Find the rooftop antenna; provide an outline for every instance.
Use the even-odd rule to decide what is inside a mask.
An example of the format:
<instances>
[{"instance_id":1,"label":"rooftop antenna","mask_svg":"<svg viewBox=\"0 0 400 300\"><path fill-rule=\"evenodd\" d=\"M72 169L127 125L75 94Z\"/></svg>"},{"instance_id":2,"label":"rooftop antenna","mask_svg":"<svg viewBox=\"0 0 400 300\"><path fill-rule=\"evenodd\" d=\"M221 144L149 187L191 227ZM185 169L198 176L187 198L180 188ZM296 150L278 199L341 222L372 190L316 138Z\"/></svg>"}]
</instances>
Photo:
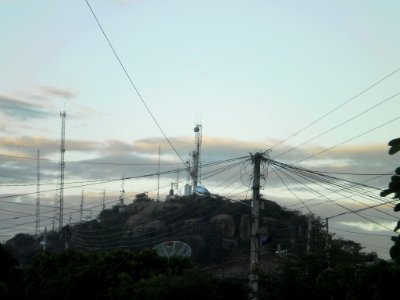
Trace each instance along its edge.
<instances>
[{"instance_id":1,"label":"rooftop antenna","mask_svg":"<svg viewBox=\"0 0 400 300\"><path fill-rule=\"evenodd\" d=\"M38 148L37 153L37 184L36 203L36 223L35 234L38 235L40 231L40 151Z\"/></svg>"},{"instance_id":2,"label":"rooftop antenna","mask_svg":"<svg viewBox=\"0 0 400 300\"><path fill-rule=\"evenodd\" d=\"M200 166L201 158L201 153L202 133L202 126L201 124L197 124L194 129L195 135L195 149L192 153L193 165L193 169L191 173L192 177L192 190L194 191L196 188L199 182L201 182L201 171L199 167Z\"/></svg>"}]
</instances>

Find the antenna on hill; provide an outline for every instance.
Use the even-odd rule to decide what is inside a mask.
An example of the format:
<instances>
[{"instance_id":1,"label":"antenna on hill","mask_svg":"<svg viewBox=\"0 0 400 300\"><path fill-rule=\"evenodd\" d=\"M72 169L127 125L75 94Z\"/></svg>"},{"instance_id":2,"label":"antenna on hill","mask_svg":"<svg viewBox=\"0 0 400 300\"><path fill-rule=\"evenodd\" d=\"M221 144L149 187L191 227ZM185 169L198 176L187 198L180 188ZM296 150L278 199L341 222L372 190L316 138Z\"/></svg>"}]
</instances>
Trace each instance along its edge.
<instances>
[{"instance_id":1,"label":"antenna on hill","mask_svg":"<svg viewBox=\"0 0 400 300\"><path fill-rule=\"evenodd\" d=\"M35 234L38 235L40 231L40 151L38 148L37 153L37 184L36 203L36 221Z\"/></svg>"},{"instance_id":2,"label":"antenna on hill","mask_svg":"<svg viewBox=\"0 0 400 300\"><path fill-rule=\"evenodd\" d=\"M105 196L106 192L104 188L103 193L102 208L103 212L105 209Z\"/></svg>"},{"instance_id":3,"label":"antenna on hill","mask_svg":"<svg viewBox=\"0 0 400 300\"><path fill-rule=\"evenodd\" d=\"M199 165L200 167L201 157L201 153L202 133L202 126L201 124L197 124L194 129L195 135L195 151L194 149L192 153L193 165L193 169L191 173L192 177L192 190L194 191L196 188L199 182L201 182L201 171Z\"/></svg>"},{"instance_id":4,"label":"antenna on hill","mask_svg":"<svg viewBox=\"0 0 400 300\"><path fill-rule=\"evenodd\" d=\"M157 191L157 196L156 200L157 202L160 201L159 188L160 190L160 163L161 149L159 145L158 150L158 174L157 176L158 180Z\"/></svg>"},{"instance_id":5,"label":"antenna on hill","mask_svg":"<svg viewBox=\"0 0 400 300\"><path fill-rule=\"evenodd\" d=\"M119 208L119 213L122 213L124 210L124 203L125 191L124 187L125 183L125 178L123 174L121 185L120 198L119 196L120 204L119 202L120 207Z\"/></svg>"},{"instance_id":6,"label":"antenna on hill","mask_svg":"<svg viewBox=\"0 0 400 300\"><path fill-rule=\"evenodd\" d=\"M169 257L173 256L182 257L190 257L192 253L191 247L185 243L178 241L167 241L162 243L161 243L153 247L156 251L159 256L166 257L169 259Z\"/></svg>"},{"instance_id":7,"label":"antenna on hill","mask_svg":"<svg viewBox=\"0 0 400 300\"><path fill-rule=\"evenodd\" d=\"M57 192L55 204L54 219L58 219L59 223L58 226L58 230L61 231L63 224L63 216L64 194L64 178L65 162L64 158L65 152L65 127L66 111L61 111L60 116L62 121L61 132L60 157L59 164L59 183L58 181L59 186Z\"/></svg>"},{"instance_id":8,"label":"antenna on hill","mask_svg":"<svg viewBox=\"0 0 400 300\"><path fill-rule=\"evenodd\" d=\"M80 212L80 222L82 222L83 218L83 211L84 195L84 190L82 189L81 193L81 197Z\"/></svg>"}]
</instances>

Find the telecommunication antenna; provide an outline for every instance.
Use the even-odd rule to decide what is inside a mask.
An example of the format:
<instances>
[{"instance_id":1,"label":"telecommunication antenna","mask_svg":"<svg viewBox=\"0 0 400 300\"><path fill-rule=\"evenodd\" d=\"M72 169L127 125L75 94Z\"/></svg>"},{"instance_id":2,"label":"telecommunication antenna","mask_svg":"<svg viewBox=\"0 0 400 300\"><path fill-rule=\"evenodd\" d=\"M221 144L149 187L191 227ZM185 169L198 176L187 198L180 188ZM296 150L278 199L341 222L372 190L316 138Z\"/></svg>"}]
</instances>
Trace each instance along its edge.
<instances>
[{"instance_id":1,"label":"telecommunication antenna","mask_svg":"<svg viewBox=\"0 0 400 300\"><path fill-rule=\"evenodd\" d=\"M81 197L80 212L80 222L82 222L83 218L83 211L84 195L84 190L82 189L81 193Z\"/></svg>"},{"instance_id":2,"label":"telecommunication antenna","mask_svg":"<svg viewBox=\"0 0 400 300\"><path fill-rule=\"evenodd\" d=\"M119 198L120 202L119 213L122 213L124 210L124 203L125 191L124 187L125 183L125 178L123 175L121 185L120 197Z\"/></svg>"},{"instance_id":3,"label":"telecommunication antenna","mask_svg":"<svg viewBox=\"0 0 400 300\"><path fill-rule=\"evenodd\" d=\"M201 158L201 153L202 133L202 125L198 124L199 125L196 125L194 129L195 135L195 149L192 153L193 167L193 169L191 173L192 177L192 190L194 191L196 188L199 182L201 182L201 171L199 167L200 166Z\"/></svg>"},{"instance_id":4,"label":"telecommunication antenna","mask_svg":"<svg viewBox=\"0 0 400 300\"><path fill-rule=\"evenodd\" d=\"M161 150L159 145L158 150L158 177L157 175L158 180L157 191L157 196L156 201L160 201L159 188L160 190L160 162Z\"/></svg>"},{"instance_id":5,"label":"telecommunication antenna","mask_svg":"<svg viewBox=\"0 0 400 300\"><path fill-rule=\"evenodd\" d=\"M153 247L156 251L159 256L166 257L168 258L172 256L185 257L190 257L192 253L191 247L185 243L178 241L168 241L161 243Z\"/></svg>"},{"instance_id":6,"label":"telecommunication antenna","mask_svg":"<svg viewBox=\"0 0 400 300\"><path fill-rule=\"evenodd\" d=\"M103 193L102 208L103 212L105 209L105 196L106 192L104 188Z\"/></svg>"},{"instance_id":7,"label":"telecommunication antenna","mask_svg":"<svg viewBox=\"0 0 400 300\"><path fill-rule=\"evenodd\" d=\"M47 232L47 227L45 227L44 230L43 239L40 243L41 247L42 245L42 249L45 253L47 246L47 242L46 238Z\"/></svg>"},{"instance_id":8,"label":"telecommunication antenna","mask_svg":"<svg viewBox=\"0 0 400 300\"><path fill-rule=\"evenodd\" d=\"M37 153L37 184L36 203L36 223L35 234L38 235L40 231L40 151L38 148Z\"/></svg>"},{"instance_id":9,"label":"telecommunication antenna","mask_svg":"<svg viewBox=\"0 0 400 300\"><path fill-rule=\"evenodd\" d=\"M179 177L180 173L179 168L177 168L177 172L176 185L177 195L180 195L179 188Z\"/></svg>"},{"instance_id":10,"label":"telecommunication antenna","mask_svg":"<svg viewBox=\"0 0 400 300\"><path fill-rule=\"evenodd\" d=\"M64 194L64 178L65 162L64 158L65 152L65 123L66 115L65 111L61 111L60 116L62 121L61 132L60 157L59 164L59 171L58 192L56 196L55 207L55 211L54 218L59 220L58 226L58 230L61 231L63 224L63 216Z\"/></svg>"}]
</instances>

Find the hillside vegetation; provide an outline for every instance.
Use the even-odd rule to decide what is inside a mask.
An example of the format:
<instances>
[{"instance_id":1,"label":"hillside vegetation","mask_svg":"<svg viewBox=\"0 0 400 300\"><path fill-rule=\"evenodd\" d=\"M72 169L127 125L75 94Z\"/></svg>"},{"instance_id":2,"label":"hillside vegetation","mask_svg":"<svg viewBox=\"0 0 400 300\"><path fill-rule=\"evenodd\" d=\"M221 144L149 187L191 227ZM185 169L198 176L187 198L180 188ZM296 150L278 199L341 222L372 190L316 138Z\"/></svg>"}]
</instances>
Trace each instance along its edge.
<instances>
[{"instance_id":1,"label":"hillside vegetation","mask_svg":"<svg viewBox=\"0 0 400 300\"><path fill-rule=\"evenodd\" d=\"M91 299L198 299L247 299L247 277L249 269L250 201L232 202L219 197L175 197L165 202L156 202L146 197L137 198L133 203L123 207L115 206L102 212L95 220L66 226L59 232L49 232L46 237L47 242L45 251L40 243L45 237L19 234L7 242L2 253L5 262L0 283L1 299L49 299L55 297L65 299L85 297ZM392 263L378 259L375 253L364 253L360 244L351 241L338 239L329 234L330 243L329 256L325 250L326 233L320 219L313 216L311 238L309 242L310 252L306 253L308 217L296 211L289 211L271 201L263 200L260 223L260 261L258 271L260 291L259 299L286 299L302 296L312 299L361 299L382 299L395 289L395 284L400 278L399 267ZM150 248L167 241L181 241L191 246L192 254L191 258L160 257Z\"/></svg>"}]
</instances>

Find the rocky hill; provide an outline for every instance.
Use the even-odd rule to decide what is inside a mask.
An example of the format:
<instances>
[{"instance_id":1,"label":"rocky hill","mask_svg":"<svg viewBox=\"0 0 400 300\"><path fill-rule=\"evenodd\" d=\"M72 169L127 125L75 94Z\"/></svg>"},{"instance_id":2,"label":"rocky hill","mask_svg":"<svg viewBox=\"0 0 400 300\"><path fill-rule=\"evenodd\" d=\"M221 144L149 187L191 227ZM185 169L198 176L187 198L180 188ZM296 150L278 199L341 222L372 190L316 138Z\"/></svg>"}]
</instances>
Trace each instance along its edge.
<instances>
[{"instance_id":1,"label":"rocky hill","mask_svg":"<svg viewBox=\"0 0 400 300\"><path fill-rule=\"evenodd\" d=\"M66 248L73 248L88 251L105 251L117 248L127 248L137 252L146 248L152 248L158 244L168 241L180 241L190 246L192 251L192 260L204 266L224 266L224 262L231 262L229 265L238 272L247 273L247 269L250 245L250 216L251 212L250 201L232 202L221 198L201 197L190 196L174 198L164 202L156 202L146 197L137 198L130 204L123 207L115 206L111 209L104 210L96 219L86 222L66 226L59 232L49 232L46 237L46 246L48 251L62 251ZM305 252L307 239L307 217L298 212L286 210L274 202L262 199L260 226L260 246L261 257L270 256L268 261L272 262L280 256L289 253L300 254ZM23 265L27 264L34 253L42 249L43 236L33 236L20 234L6 242L6 247L11 250ZM313 218L313 243L323 244L321 233L322 227L319 219ZM223 272L230 272L223 267Z\"/></svg>"}]
</instances>

